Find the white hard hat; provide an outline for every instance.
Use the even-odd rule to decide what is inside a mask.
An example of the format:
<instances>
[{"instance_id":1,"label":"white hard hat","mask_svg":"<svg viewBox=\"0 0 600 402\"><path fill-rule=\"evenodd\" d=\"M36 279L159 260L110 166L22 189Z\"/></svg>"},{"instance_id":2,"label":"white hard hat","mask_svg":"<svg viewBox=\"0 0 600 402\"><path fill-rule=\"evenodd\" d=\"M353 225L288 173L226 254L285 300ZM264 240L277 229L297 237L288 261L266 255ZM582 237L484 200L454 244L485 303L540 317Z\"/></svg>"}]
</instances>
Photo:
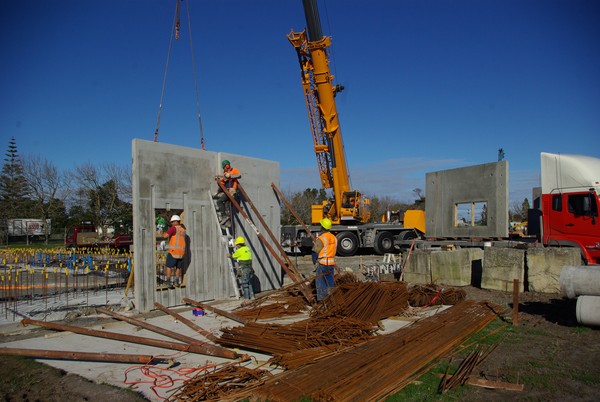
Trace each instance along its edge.
<instances>
[{"instance_id":1,"label":"white hard hat","mask_svg":"<svg viewBox=\"0 0 600 402\"><path fill-rule=\"evenodd\" d=\"M179 216L180 215L173 215L170 220L170 222L177 221L181 221L181 220Z\"/></svg>"}]
</instances>

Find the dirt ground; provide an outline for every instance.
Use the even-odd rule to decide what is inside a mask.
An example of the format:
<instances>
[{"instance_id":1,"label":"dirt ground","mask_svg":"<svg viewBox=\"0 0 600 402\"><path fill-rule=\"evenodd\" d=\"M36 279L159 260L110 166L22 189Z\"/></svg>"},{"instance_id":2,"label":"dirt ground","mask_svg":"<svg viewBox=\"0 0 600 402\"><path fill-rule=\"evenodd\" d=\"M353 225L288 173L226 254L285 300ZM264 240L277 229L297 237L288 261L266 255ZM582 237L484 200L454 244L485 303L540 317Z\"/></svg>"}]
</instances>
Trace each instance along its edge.
<instances>
[{"instance_id":1,"label":"dirt ground","mask_svg":"<svg viewBox=\"0 0 600 402\"><path fill-rule=\"evenodd\" d=\"M563 299L560 295L532 293L525 292L519 296L519 326L511 326L512 315L509 311L504 317L508 326L502 330L502 339L499 345L482 363L473 375L490 380L524 384L524 391L508 391L470 386L461 387L460 393L449 393L434 400L486 401L524 400L533 401L597 401L600 390L600 329L594 329L578 325L576 318L576 300ZM131 391L91 382L73 374L69 374L26 358L0 356L0 396L2 401L125 401L141 401L146 399ZM486 300L508 308L512 308L512 294L466 287L467 298L480 301Z\"/></svg>"}]
</instances>

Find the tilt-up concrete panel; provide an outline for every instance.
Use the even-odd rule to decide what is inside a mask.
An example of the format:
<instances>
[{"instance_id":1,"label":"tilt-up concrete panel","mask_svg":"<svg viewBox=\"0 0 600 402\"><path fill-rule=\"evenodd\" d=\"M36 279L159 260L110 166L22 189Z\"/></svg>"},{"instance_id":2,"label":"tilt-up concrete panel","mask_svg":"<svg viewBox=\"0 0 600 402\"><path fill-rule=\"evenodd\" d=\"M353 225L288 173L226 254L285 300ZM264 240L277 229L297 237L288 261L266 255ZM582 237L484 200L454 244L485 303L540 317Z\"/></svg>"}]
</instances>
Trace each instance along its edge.
<instances>
[{"instance_id":1,"label":"tilt-up concrete panel","mask_svg":"<svg viewBox=\"0 0 600 402\"><path fill-rule=\"evenodd\" d=\"M426 233L429 238L463 238L470 237L493 238L503 238L508 237L508 161L498 162L428 173L426 175ZM487 221L483 224L472 224L471 220L463 221L458 214L459 209L473 205L481 207L485 204L485 211L475 210L471 217L475 220L480 220L482 213L487 214Z\"/></svg>"},{"instance_id":2,"label":"tilt-up concrete panel","mask_svg":"<svg viewBox=\"0 0 600 402\"><path fill-rule=\"evenodd\" d=\"M182 304L182 298L189 298L200 302L231 297L235 294L232 275L228 265L227 252L211 195L218 191L215 176L222 173L221 161L226 159L242 173L241 183L252 203L259 212L278 242L280 230L280 206L271 185L279 186L280 171L278 162L257 159L244 156L209 151L142 140L135 138L132 142L133 167L132 172L134 239L135 301L138 311L150 311L156 302L168 307ZM184 258L185 286L164 289L157 284L157 264L159 257L156 245L155 210L167 210L182 214L188 240L188 249ZM253 253L253 266L260 291L278 288L282 283L282 269L266 246L260 242L254 227L267 239L271 248L276 250L277 245L268 235L247 203L241 199L240 204L253 223L248 223L239 212L234 215L231 231L232 237L243 236Z\"/></svg>"}]
</instances>

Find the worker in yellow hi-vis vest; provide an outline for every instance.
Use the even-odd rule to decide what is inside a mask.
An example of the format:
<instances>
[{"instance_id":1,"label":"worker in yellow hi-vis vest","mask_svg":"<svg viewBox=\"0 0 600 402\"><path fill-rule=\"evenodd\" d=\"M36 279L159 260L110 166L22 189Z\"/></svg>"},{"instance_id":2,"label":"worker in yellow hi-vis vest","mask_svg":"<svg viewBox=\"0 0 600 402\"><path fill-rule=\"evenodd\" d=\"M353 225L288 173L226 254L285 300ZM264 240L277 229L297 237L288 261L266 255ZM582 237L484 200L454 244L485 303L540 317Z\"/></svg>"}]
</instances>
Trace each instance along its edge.
<instances>
[{"instance_id":1,"label":"worker in yellow hi-vis vest","mask_svg":"<svg viewBox=\"0 0 600 402\"><path fill-rule=\"evenodd\" d=\"M237 275L240 281L243 297L246 299L254 299L254 290L251 281L255 272L252 267L252 253L249 247L245 244L245 240L242 236L235 238L236 251L231 256L231 258L236 259L239 264Z\"/></svg>"}]
</instances>

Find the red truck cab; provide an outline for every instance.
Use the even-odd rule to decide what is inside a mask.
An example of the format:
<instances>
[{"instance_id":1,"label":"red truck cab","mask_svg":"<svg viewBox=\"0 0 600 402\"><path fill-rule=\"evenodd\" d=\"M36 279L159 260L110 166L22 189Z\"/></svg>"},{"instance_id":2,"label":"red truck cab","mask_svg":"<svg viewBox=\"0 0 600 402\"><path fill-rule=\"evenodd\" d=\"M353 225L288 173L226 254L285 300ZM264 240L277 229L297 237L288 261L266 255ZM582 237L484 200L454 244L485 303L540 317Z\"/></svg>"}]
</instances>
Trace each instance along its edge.
<instances>
[{"instance_id":1,"label":"red truck cab","mask_svg":"<svg viewBox=\"0 0 600 402\"><path fill-rule=\"evenodd\" d=\"M541 178L542 184L541 215L542 241L545 246L575 246L580 248L583 262L590 264L600 264L600 223L598 219L598 213L600 205L600 159L579 155L573 155L541 153Z\"/></svg>"}]
</instances>

